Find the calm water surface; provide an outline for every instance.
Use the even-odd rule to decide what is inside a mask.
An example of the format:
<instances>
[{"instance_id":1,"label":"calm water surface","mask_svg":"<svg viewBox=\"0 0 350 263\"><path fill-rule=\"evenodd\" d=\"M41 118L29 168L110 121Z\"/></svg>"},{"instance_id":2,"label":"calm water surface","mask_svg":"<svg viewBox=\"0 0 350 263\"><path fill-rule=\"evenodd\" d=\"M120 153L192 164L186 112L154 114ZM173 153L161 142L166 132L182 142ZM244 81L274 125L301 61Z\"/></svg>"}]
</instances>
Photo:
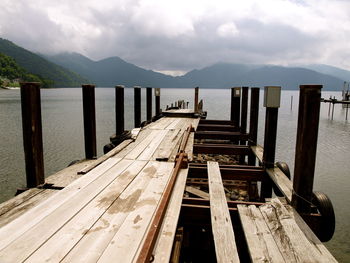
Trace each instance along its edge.
<instances>
[{"instance_id":1,"label":"calm water surface","mask_svg":"<svg viewBox=\"0 0 350 263\"><path fill-rule=\"evenodd\" d=\"M345 109L336 104L333 121L328 116L328 105L322 103L321 110L314 190L322 191L330 197L333 203L337 219L335 236L326 245L340 262L350 262L350 200L349 196L350 188L350 121L345 121ZM47 176L65 167L73 160L84 158L83 118L82 114L81 89L51 89L41 91L43 128L45 174ZM9 90L0 90L0 202L12 197L18 187L25 187L25 178L21 118L20 95L19 91ZM298 91L283 91L281 106L279 113L276 161L284 161L288 163L293 174L298 109ZM96 105L97 139L98 154L102 155L102 146L109 142L109 136L115 131L114 96L114 89L98 88L96 92ZM200 97L204 102L204 108L208 113L208 119L228 119L230 106L230 90L201 89ZM194 90L185 89L161 89L161 106L164 110L166 105L176 100L186 99L192 103ZM125 89L125 111L126 129L131 129L133 124L133 89ZM258 143L263 144L264 120L264 110L261 103L259 126L259 136ZM142 89L142 119L145 120L145 91ZM331 95L340 98L341 92L322 92L322 96L327 98ZM291 109L291 99L293 95L293 109ZM264 95L261 91L261 102Z\"/></svg>"}]
</instances>

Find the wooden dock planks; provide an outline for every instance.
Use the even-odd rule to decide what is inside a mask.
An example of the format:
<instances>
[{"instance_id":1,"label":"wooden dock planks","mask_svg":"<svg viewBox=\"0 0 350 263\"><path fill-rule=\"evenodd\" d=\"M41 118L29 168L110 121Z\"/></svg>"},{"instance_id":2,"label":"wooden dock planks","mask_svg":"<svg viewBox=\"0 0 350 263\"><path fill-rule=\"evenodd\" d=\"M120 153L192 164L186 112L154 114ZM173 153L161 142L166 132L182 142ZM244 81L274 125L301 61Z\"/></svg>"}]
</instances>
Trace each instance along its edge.
<instances>
[{"instance_id":1,"label":"wooden dock planks","mask_svg":"<svg viewBox=\"0 0 350 263\"><path fill-rule=\"evenodd\" d=\"M217 162L207 162L208 168L209 196L210 194L210 208L211 216L212 228L214 239L217 262L227 263L228 262L240 262L236 246L235 240L235 236L233 230L231 219L223 186L220 171L219 166Z\"/></svg>"},{"instance_id":2,"label":"wooden dock planks","mask_svg":"<svg viewBox=\"0 0 350 263\"><path fill-rule=\"evenodd\" d=\"M282 204L276 197L271 202L261 206L258 208L253 205L249 206L243 205L238 205L238 210L251 257L252 262L337 262L320 241L316 237L311 230L295 211L291 206Z\"/></svg>"}]
</instances>

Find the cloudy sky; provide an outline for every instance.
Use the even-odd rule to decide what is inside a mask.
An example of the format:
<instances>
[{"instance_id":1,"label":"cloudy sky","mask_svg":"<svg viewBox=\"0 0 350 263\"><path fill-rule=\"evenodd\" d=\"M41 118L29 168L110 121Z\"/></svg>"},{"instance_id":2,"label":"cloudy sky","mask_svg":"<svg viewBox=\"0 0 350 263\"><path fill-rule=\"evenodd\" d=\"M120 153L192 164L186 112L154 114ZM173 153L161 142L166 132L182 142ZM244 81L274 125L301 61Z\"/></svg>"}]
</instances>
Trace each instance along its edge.
<instances>
[{"instance_id":1,"label":"cloudy sky","mask_svg":"<svg viewBox=\"0 0 350 263\"><path fill-rule=\"evenodd\" d=\"M264 63L286 65L297 64L320 63L332 65L350 70L350 1L330 0L194 0L57 0L0 0L0 37L8 39L32 51L52 54L67 51L80 53L92 59L97 60L112 56L118 56L127 61L148 69L179 74L195 68L201 68L219 62L248 63Z\"/></svg>"}]
</instances>

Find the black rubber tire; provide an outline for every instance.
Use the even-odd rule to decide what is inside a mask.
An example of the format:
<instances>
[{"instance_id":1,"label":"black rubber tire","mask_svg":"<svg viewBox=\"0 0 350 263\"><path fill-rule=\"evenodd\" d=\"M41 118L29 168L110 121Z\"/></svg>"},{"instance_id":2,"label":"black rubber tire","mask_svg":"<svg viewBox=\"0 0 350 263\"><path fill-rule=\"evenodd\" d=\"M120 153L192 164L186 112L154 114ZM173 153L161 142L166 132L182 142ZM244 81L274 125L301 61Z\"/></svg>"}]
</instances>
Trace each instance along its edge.
<instances>
[{"instance_id":1,"label":"black rubber tire","mask_svg":"<svg viewBox=\"0 0 350 263\"><path fill-rule=\"evenodd\" d=\"M276 166L289 178L287 179L291 179L291 177L289 167L287 163L285 162L276 162ZM284 196L277 186L274 184L273 183L273 188L275 195L279 197L283 197Z\"/></svg>"},{"instance_id":2,"label":"black rubber tire","mask_svg":"<svg viewBox=\"0 0 350 263\"><path fill-rule=\"evenodd\" d=\"M333 207L331 201L327 195L321 192L315 191L314 193L313 191L312 203L316 206L318 210L321 215L321 220L320 218L318 229L317 233L315 233L320 240L320 241L325 242L329 241L332 238L335 231L335 215Z\"/></svg>"},{"instance_id":3,"label":"black rubber tire","mask_svg":"<svg viewBox=\"0 0 350 263\"><path fill-rule=\"evenodd\" d=\"M115 148L115 145L113 143L110 143L106 144L103 148L103 150L104 154L108 153L110 151L114 148Z\"/></svg>"}]
</instances>

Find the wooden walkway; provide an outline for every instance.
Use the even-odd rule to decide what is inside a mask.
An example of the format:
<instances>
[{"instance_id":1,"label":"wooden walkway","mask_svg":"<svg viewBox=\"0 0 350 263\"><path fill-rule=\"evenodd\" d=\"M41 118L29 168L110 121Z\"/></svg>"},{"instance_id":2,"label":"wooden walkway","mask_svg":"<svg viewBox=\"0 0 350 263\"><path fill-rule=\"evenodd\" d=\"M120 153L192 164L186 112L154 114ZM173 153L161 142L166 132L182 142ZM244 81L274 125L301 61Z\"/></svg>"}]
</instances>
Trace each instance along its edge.
<instances>
[{"instance_id":1,"label":"wooden walkway","mask_svg":"<svg viewBox=\"0 0 350 263\"><path fill-rule=\"evenodd\" d=\"M77 173L85 174L48 198L42 199L31 208L21 215L9 222L5 222L0 230L0 262L117 262L131 262L136 259L146 233L150 226L150 223L174 168L174 161L185 130L190 125L196 128L200 119L190 118L163 118L141 130L134 142L125 142L122 148L114 150L115 155L109 154L109 158L103 158L92 163L78 170ZM174 237L187 175L188 169L182 169L178 177L169 206L169 211L165 217L155 250L164 258L169 258ZM19 199L17 204L7 202L2 206L4 220L12 211L5 212L7 206L15 208L20 205ZM189 146L193 145L193 132L189 138ZM187 150L191 160L191 146Z\"/></svg>"},{"instance_id":2,"label":"wooden walkway","mask_svg":"<svg viewBox=\"0 0 350 263\"><path fill-rule=\"evenodd\" d=\"M164 117L140 130L135 140L127 140L107 154L98 159L69 167L46 181L63 190L41 189L32 189L0 205L0 262L137 262L148 232L153 227L152 223L174 169L174 163L187 127L198 128L199 118L173 117ZM215 162L207 162L206 169L209 193L202 192L202 198L194 200L203 204L191 207L210 211L210 224L217 262L242 262L242 251L238 248L244 243L251 262L337 262L290 205L281 203L277 198L266 203L228 202L225 193L225 184L219 164ZM178 223L183 205L183 196L185 189L192 193L197 189L186 185L189 168L182 168L179 173L152 253L154 262L169 262L174 250L180 251L181 243L176 241ZM286 182L284 174L277 168L271 168L266 171L275 182L280 183L281 188L288 200L292 185ZM263 172L257 168L248 171L248 165L234 168L225 168L227 178L227 169L233 169L232 179L237 174L242 177L242 170L259 175ZM191 131L185 151L188 155L188 161L192 160L195 133ZM254 146L248 149L260 159L264 150L258 146ZM236 216L240 223L230 220Z\"/></svg>"}]
</instances>

